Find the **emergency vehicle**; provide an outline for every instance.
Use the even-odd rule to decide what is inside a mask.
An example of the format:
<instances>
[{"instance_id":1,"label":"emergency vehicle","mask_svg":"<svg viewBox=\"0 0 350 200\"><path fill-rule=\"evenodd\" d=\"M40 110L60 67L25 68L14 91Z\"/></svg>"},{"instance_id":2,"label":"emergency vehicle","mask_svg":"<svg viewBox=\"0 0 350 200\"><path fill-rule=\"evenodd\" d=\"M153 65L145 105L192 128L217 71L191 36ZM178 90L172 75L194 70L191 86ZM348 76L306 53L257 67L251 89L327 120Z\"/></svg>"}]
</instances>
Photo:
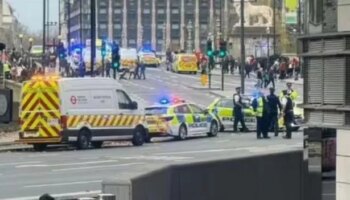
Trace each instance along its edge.
<instances>
[{"instance_id":1,"label":"emergency vehicle","mask_svg":"<svg viewBox=\"0 0 350 200\"><path fill-rule=\"evenodd\" d=\"M186 103L185 101L177 99L171 99L165 98L160 100L159 104L152 106L146 107L145 110L149 133L149 139L153 137L166 136L172 136L180 140L184 140L188 137L197 136L201 135L206 134L210 137L216 137L219 129L219 123L217 119L214 115L209 113L205 110L194 104L190 103Z\"/></svg>"},{"instance_id":2,"label":"emergency vehicle","mask_svg":"<svg viewBox=\"0 0 350 200\"><path fill-rule=\"evenodd\" d=\"M144 113L138 107L137 102L133 101L118 82L112 79L106 78L74 78L42 77L38 76L23 84L21 95L20 110L20 116L21 126L19 134L20 142L33 145L35 150L44 150L48 144L57 144L68 143L75 144L78 149L85 149L92 145L93 147L100 148L104 141L125 140L131 140L135 146L142 145L147 137L148 133L147 126L144 120Z\"/></svg>"},{"instance_id":3,"label":"emergency vehicle","mask_svg":"<svg viewBox=\"0 0 350 200\"><path fill-rule=\"evenodd\" d=\"M147 67L155 67L155 68L159 66L160 64L160 60L157 58L155 53L151 52L139 52L138 55L144 66L145 65Z\"/></svg>"},{"instance_id":4,"label":"emergency vehicle","mask_svg":"<svg viewBox=\"0 0 350 200\"><path fill-rule=\"evenodd\" d=\"M208 107L209 113L214 114L219 119L220 125L220 132L222 132L226 129L233 129L234 112L233 111L233 98L216 98ZM247 97L242 97L242 101L244 106L243 110L245 123L248 129L252 130L256 130L256 116L254 111L251 105L251 98ZM293 131L299 131L300 126L303 122L303 109L297 105L294 109L294 112L296 124L292 124ZM285 130L284 121L282 117L278 121L280 131Z\"/></svg>"},{"instance_id":5,"label":"emergency vehicle","mask_svg":"<svg viewBox=\"0 0 350 200\"><path fill-rule=\"evenodd\" d=\"M196 74L198 71L197 61L197 57L195 55L191 54L177 54L174 59L174 60L171 71L178 73L184 72Z\"/></svg>"}]
</instances>

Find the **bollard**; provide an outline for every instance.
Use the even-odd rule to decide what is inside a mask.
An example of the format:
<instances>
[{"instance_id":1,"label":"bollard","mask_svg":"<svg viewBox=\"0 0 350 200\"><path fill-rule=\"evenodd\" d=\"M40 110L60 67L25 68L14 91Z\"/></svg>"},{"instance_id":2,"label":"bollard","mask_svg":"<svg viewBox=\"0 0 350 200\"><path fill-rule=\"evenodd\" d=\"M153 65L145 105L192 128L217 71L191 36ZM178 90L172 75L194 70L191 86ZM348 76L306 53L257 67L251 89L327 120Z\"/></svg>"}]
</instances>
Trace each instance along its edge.
<instances>
[{"instance_id":1,"label":"bollard","mask_svg":"<svg viewBox=\"0 0 350 200\"><path fill-rule=\"evenodd\" d=\"M116 200L116 196L113 194L99 194L98 196L98 200Z\"/></svg>"}]
</instances>

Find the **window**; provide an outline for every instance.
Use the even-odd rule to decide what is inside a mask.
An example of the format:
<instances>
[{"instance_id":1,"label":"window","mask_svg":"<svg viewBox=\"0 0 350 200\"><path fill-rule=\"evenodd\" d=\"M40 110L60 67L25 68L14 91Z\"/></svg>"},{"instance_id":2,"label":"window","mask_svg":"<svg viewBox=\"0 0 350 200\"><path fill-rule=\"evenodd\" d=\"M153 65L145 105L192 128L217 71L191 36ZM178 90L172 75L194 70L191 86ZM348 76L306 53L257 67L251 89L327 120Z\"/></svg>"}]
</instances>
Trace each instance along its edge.
<instances>
[{"instance_id":1,"label":"window","mask_svg":"<svg viewBox=\"0 0 350 200\"><path fill-rule=\"evenodd\" d=\"M114 24L114 29L121 29L122 28L121 24Z\"/></svg>"},{"instance_id":2,"label":"window","mask_svg":"<svg viewBox=\"0 0 350 200\"><path fill-rule=\"evenodd\" d=\"M120 9L115 9L114 12L114 14L121 14L122 12L122 10Z\"/></svg>"},{"instance_id":3,"label":"window","mask_svg":"<svg viewBox=\"0 0 350 200\"><path fill-rule=\"evenodd\" d=\"M315 23L313 24L318 24L322 22L323 16L323 1L315 0L310 0L309 3L309 14L310 22Z\"/></svg>"},{"instance_id":4,"label":"window","mask_svg":"<svg viewBox=\"0 0 350 200\"><path fill-rule=\"evenodd\" d=\"M177 9L172 9L171 13L174 14L179 14L179 10Z\"/></svg>"},{"instance_id":5,"label":"window","mask_svg":"<svg viewBox=\"0 0 350 200\"><path fill-rule=\"evenodd\" d=\"M179 29L179 24L172 24L172 29Z\"/></svg>"},{"instance_id":6,"label":"window","mask_svg":"<svg viewBox=\"0 0 350 200\"><path fill-rule=\"evenodd\" d=\"M131 104L132 104L132 102L129 97L125 92L121 90L117 90L117 96L119 109L129 109Z\"/></svg>"},{"instance_id":7,"label":"window","mask_svg":"<svg viewBox=\"0 0 350 200\"><path fill-rule=\"evenodd\" d=\"M233 99L223 99L219 101L217 105L219 107L229 108L233 108L234 104L233 106Z\"/></svg>"},{"instance_id":8,"label":"window","mask_svg":"<svg viewBox=\"0 0 350 200\"><path fill-rule=\"evenodd\" d=\"M100 29L107 29L107 25L105 24L100 24Z\"/></svg>"},{"instance_id":9,"label":"window","mask_svg":"<svg viewBox=\"0 0 350 200\"><path fill-rule=\"evenodd\" d=\"M107 13L107 9L100 9L99 12L101 14L106 14Z\"/></svg>"},{"instance_id":10,"label":"window","mask_svg":"<svg viewBox=\"0 0 350 200\"><path fill-rule=\"evenodd\" d=\"M150 9L144 9L143 12L145 14L150 14Z\"/></svg>"},{"instance_id":11,"label":"window","mask_svg":"<svg viewBox=\"0 0 350 200\"><path fill-rule=\"evenodd\" d=\"M203 112L203 110L199 107L195 105L191 104L190 106L192 110L193 113L196 114L202 114Z\"/></svg>"},{"instance_id":12,"label":"window","mask_svg":"<svg viewBox=\"0 0 350 200\"><path fill-rule=\"evenodd\" d=\"M157 12L159 14L164 14L165 13L164 9L158 9Z\"/></svg>"},{"instance_id":13,"label":"window","mask_svg":"<svg viewBox=\"0 0 350 200\"><path fill-rule=\"evenodd\" d=\"M190 108L186 105L182 105L175 107L174 111L176 112L174 113L185 114L189 114L191 113Z\"/></svg>"}]
</instances>

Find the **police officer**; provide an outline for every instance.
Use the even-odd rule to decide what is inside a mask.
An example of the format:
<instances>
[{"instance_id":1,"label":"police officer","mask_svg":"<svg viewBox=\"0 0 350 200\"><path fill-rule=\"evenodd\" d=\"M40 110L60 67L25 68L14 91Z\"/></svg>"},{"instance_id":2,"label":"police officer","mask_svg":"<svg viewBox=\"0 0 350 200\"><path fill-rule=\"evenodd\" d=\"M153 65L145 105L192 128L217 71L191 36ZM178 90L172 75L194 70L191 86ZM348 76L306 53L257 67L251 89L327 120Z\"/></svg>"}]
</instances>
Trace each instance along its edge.
<instances>
[{"instance_id":1,"label":"police officer","mask_svg":"<svg viewBox=\"0 0 350 200\"><path fill-rule=\"evenodd\" d=\"M268 139L271 137L268 137L268 129L269 125L267 121L268 117L267 101L262 92L259 92L259 93L258 97L253 99L252 105L253 109L256 114L257 124L256 133L257 131L257 139L263 139L261 138Z\"/></svg>"},{"instance_id":2,"label":"police officer","mask_svg":"<svg viewBox=\"0 0 350 200\"><path fill-rule=\"evenodd\" d=\"M286 136L282 137L286 139L291 139L292 135L292 124L294 121L294 116L293 107L294 109L293 101L291 97L292 92L290 91L285 90L283 91L284 97L282 98L282 102L283 108L281 113L283 114L285 127L286 127Z\"/></svg>"},{"instance_id":3,"label":"police officer","mask_svg":"<svg viewBox=\"0 0 350 200\"><path fill-rule=\"evenodd\" d=\"M268 119L269 123L269 129L274 131L276 137L277 135L278 137L278 129L279 131L278 122L278 111L282 111L282 106L280 100L275 94L275 90L272 86L272 88L270 88L270 94L266 97L269 108L269 112L268 115L269 115Z\"/></svg>"},{"instance_id":4,"label":"police officer","mask_svg":"<svg viewBox=\"0 0 350 200\"><path fill-rule=\"evenodd\" d=\"M240 92L241 94L241 88L239 87L236 88L236 92L233 96L234 113L233 111L234 119L234 132L236 132L238 131L237 128L239 122L240 122L242 126L242 130L243 132L247 132L249 131L246 126L244 120L243 107L242 98Z\"/></svg>"},{"instance_id":5,"label":"police officer","mask_svg":"<svg viewBox=\"0 0 350 200\"><path fill-rule=\"evenodd\" d=\"M296 99L297 99L299 95L292 87L292 83L288 82L287 81L286 86L287 86L286 91L289 93L292 100L292 101L296 101ZM284 97L283 92L283 90L280 95L280 98L283 98Z\"/></svg>"}]
</instances>

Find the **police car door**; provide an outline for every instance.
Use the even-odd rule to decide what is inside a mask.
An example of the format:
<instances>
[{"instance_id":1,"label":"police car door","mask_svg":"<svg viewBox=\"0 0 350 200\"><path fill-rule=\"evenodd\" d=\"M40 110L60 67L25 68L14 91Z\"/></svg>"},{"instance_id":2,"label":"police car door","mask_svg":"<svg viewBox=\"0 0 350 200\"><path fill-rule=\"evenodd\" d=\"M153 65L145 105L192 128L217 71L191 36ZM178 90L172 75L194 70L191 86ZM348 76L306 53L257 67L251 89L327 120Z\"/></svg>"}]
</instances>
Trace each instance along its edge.
<instances>
[{"instance_id":1,"label":"police car door","mask_svg":"<svg viewBox=\"0 0 350 200\"><path fill-rule=\"evenodd\" d=\"M136 117L140 114L137 108L137 104L135 102L131 101L130 97L122 90L117 89L116 92L118 103L118 111L117 116L118 118L117 129L122 129L129 133L133 131L135 118Z\"/></svg>"},{"instance_id":2,"label":"police car door","mask_svg":"<svg viewBox=\"0 0 350 200\"><path fill-rule=\"evenodd\" d=\"M174 113L175 111L176 115L178 122L177 122L179 127L182 123L185 123L187 126L188 131L188 135L190 135L195 131L194 122L191 112L191 110L187 104L181 104L183 105L179 105L174 108Z\"/></svg>"},{"instance_id":3,"label":"police car door","mask_svg":"<svg viewBox=\"0 0 350 200\"><path fill-rule=\"evenodd\" d=\"M195 132L202 133L203 133L207 132L208 128L208 118L206 114L204 114L204 110L203 110L199 107L193 104L190 104L191 109L192 113L193 120L194 122L194 126Z\"/></svg>"},{"instance_id":4,"label":"police car door","mask_svg":"<svg viewBox=\"0 0 350 200\"><path fill-rule=\"evenodd\" d=\"M216 107L217 111L217 115L226 129L227 128L233 127L233 99L225 98L223 99L222 99L218 102Z\"/></svg>"}]
</instances>

